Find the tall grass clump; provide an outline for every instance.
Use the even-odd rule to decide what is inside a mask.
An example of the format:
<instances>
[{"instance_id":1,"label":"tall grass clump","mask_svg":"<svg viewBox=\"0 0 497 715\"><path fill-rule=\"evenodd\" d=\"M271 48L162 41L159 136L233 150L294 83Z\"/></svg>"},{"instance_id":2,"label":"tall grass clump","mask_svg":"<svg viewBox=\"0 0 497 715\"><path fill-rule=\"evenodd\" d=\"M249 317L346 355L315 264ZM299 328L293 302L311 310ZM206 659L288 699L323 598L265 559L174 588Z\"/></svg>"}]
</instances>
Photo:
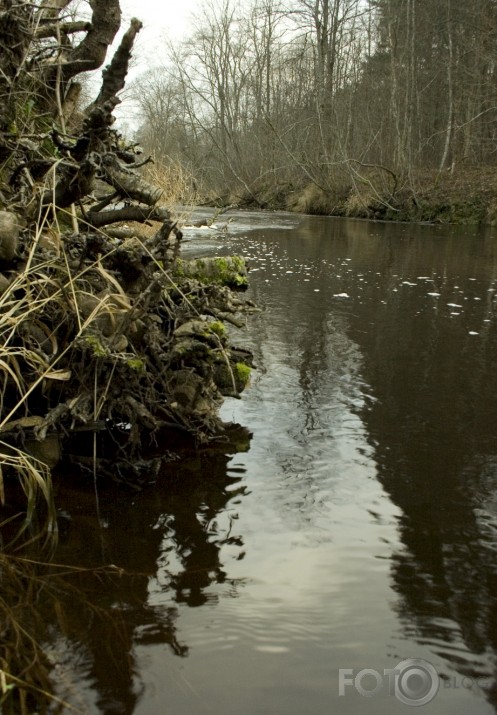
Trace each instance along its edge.
<instances>
[{"instance_id":1,"label":"tall grass clump","mask_svg":"<svg viewBox=\"0 0 497 715\"><path fill-rule=\"evenodd\" d=\"M165 157L156 163L149 163L146 168L146 176L148 181L162 190L162 196L159 203L174 214L180 223L184 223L190 216L192 207L202 202L202 195L195 176L180 162L169 157Z\"/></svg>"}]
</instances>

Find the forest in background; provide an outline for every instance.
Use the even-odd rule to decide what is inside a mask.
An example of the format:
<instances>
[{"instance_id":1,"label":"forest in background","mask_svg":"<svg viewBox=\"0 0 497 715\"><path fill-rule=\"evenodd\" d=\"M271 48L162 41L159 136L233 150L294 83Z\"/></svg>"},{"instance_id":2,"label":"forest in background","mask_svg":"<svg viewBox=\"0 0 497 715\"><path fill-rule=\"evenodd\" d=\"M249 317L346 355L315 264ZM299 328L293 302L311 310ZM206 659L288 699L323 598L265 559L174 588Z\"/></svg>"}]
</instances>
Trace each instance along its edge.
<instances>
[{"instance_id":1,"label":"forest in background","mask_svg":"<svg viewBox=\"0 0 497 715\"><path fill-rule=\"evenodd\" d=\"M135 92L141 119L138 138L159 164L177 165L194 177L193 188L199 198L223 204L251 205L318 213L382 218L495 223L497 219L497 193L495 186L497 122L497 2L493 0L350 0L251 0L243 5L232 0L209 1L203 6L190 37L179 45L171 42L160 49L161 63L139 78Z\"/></svg>"}]
</instances>

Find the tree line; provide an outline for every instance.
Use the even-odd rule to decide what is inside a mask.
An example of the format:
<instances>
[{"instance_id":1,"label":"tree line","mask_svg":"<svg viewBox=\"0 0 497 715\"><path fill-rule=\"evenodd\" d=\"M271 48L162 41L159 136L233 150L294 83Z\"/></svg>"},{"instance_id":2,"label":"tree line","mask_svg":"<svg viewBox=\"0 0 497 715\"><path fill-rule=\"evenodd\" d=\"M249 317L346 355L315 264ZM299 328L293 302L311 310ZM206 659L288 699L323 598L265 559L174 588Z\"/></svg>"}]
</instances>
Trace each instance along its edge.
<instances>
[{"instance_id":1,"label":"tree line","mask_svg":"<svg viewBox=\"0 0 497 715\"><path fill-rule=\"evenodd\" d=\"M229 192L259 201L265 190L286 191L309 185L328 193L342 186L373 181L384 195L394 195L398 185L423 172L455 172L495 164L497 129L497 0L331 0L251 0L244 4L230 0L207 0L196 20L192 33L181 45L166 42L162 50L163 62L140 78L137 96L142 121L138 138L158 160L174 160L190 170L199 185L221 194Z\"/></svg>"}]
</instances>

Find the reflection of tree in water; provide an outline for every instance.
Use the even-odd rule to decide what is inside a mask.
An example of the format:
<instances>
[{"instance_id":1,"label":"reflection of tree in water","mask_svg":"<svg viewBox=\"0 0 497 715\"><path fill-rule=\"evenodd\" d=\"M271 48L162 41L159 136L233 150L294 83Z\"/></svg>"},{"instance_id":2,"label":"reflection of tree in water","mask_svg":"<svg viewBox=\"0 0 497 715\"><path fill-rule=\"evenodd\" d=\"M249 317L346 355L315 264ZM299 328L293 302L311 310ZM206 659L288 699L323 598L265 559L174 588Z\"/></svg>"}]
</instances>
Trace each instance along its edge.
<instances>
[{"instance_id":1,"label":"reflection of tree in water","mask_svg":"<svg viewBox=\"0 0 497 715\"><path fill-rule=\"evenodd\" d=\"M182 472L182 478L188 486L188 499L182 488L172 490L169 494L168 503L168 510L172 517L169 527L166 543L180 562L180 567L175 574L166 568L167 575L165 581L161 578L161 585L173 589L175 603L185 603L192 607L200 606L213 598L207 594L207 589L214 583L223 584L229 579L219 559L220 547L226 545L243 546L242 538L232 534L232 520L237 516L227 512L227 502L244 493L244 488L226 491L227 481L225 464L218 461L206 463L200 458L190 461L188 473ZM221 521L226 521L226 527L219 526Z\"/></svg>"},{"instance_id":2,"label":"reflection of tree in water","mask_svg":"<svg viewBox=\"0 0 497 715\"><path fill-rule=\"evenodd\" d=\"M461 674L474 677L492 677L497 653L497 514L492 500L497 488L497 444L494 437L497 420L497 373L495 369L497 338L494 328L474 339L461 319L458 323L432 309L419 312L420 296L413 288L409 294L391 301L388 307L379 309L377 301L365 301L363 307L355 306L357 321L353 320L351 334L358 343L364 356L363 376L377 400L359 415L367 428L377 464L378 477L392 500L402 511L398 530L406 549L394 557L392 572L395 588L401 598L398 608L410 636L427 645ZM448 265L448 276L475 275L474 256L471 256L471 272L466 273L465 265ZM496 688L486 692L490 701L497 704L497 692ZM426 275L422 265L413 267L414 275ZM386 283L389 274L386 270L381 277ZM365 323L373 327L367 331L361 330ZM456 263L458 254L455 250L451 258Z\"/></svg>"},{"instance_id":3,"label":"reflection of tree in water","mask_svg":"<svg viewBox=\"0 0 497 715\"><path fill-rule=\"evenodd\" d=\"M66 510L60 520L61 534L55 561L89 569L65 578L55 609L58 618L48 618L48 650L59 665L53 670L60 694L77 707L82 705L76 692L87 691L98 694L96 708L99 713L133 713L139 695L139 681L134 668L133 649L139 645L164 644L179 656L188 656L188 647L176 634L177 602L199 607L207 600L207 591L212 584L229 581L220 559L220 548L226 544L241 545L241 539L215 525L225 516L229 501L243 493L243 488L233 489L234 477L227 474L228 457L220 453L204 452L178 464L171 464L157 485L138 493L123 493L122 486L100 493L100 529L91 493L64 488L57 501ZM158 582L161 590L160 603L151 598L151 587L157 591ZM72 669L76 683L64 686ZM174 562L174 574L168 571L170 560ZM88 712L89 704L85 702L82 709ZM114 565L109 569L98 569L109 564ZM47 612L53 612L46 599Z\"/></svg>"},{"instance_id":4,"label":"reflection of tree in water","mask_svg":"<svg viewBox=\"0 0 497 715\"><path fill-rule=\"evenodd\" d=\"M398 608L408 636L428 645L435 654L463 675L492 676L497 650L497 505L492 500L497 492L497 372L495 368L497 341L494 325L482 322L497 310L497 301L488 300L497 275L497 245L493 236L470 238L466 232L452 236L437 228L431 238L423 227L349 222L323 222L302 218L310 224L307 237L300 225L301 241L283 237L278 245L269 245L274 264L268 272L268 281L277 273L278 293L270 292L272 340L280 335L283 349L296 348L279 361L283 366L289 362L298 372L296 414L305 416L298 436L292 419L288 474L298 474L300 487L306 473L306 438L332 423L333 415L319 413L320 405L341 400L340 392L333 394L333 373L338 379L349 371L357 385L359 371L375 402L356 408L369 436L380 480L392 500L402 511L398 529L405 548L393 558L392 583L399 596ZM278 269L280 254L295 273L299 264L313 266L309 287L321 292L299 291L294 272L290 281ZM336 324L336 336L345 333L342 352L329 342L335 331L322 319L327 315L344 317L344 325ZM357 346L362 359L354 361L355 373L345 365L347 340ZM464 313L453 318L446 304L463 302ZM330 301L330 294L346 292L352 299L342 304ZM283 411L273 429L281 433L286 422ZM497 704L497 693L488 690L488 699ZM434 277L424 283L417 276ZM327 438L326 457L332 452ZM354 404L347 393L344 403ZM350 270L342 265L346 256Z\"/></svg>"},{"instance_id":5,"label":"reflection of tree in water","mask_svg":"<svg viewBox=\"0 0 497 715\"><path fill-rule=\"evenodd\" d=\"M290 233L280 230L255 232L256 261L264 256L259 279L252 287L255 303L267 309L268 315L257 330L252 331L250 346L257 358L256 365L263 365L267 373L264 383L276 408L273 421L268 419L265 437L271 456L272 473L281 476L285 484L285 497L278 507L285 510L297 529L298 522L312 523L318 511L324 516L326 509L326 490L315 489L320 479L327 480L330 472L328 466L321 470L321 464L337 462L340 445L336 435L343 431L349 412L347 406L352 398L352 386L357 382L358 354L353 343L346 336L347 320L332 308L338 301L330 302L330 286L333 281L334 266L348 254L349 242L339 229L342 224L320 217L299 217L298 231ZM330 247L338 254L332 260L323 261L324 256L330 257Z\"/></svg>"},{"instance_id":6,"label":"reflection of tree in water","mask_svg":"<svg viewBox=\"0 0 497 715\"><path fill-rule=\"evenodd\" d=\"M406 549L393 556L392 572L394 588L401 597L398 610L409 636L430 646L435 653L448 661L461 674L477 678L493 675L493 660L497 654L497 577L496 530L489 540L478 518L480 492L477 475L478 463L465 468L455 460L447 459L444 466L430 464L419 452L414 463L409 461L409 450L395 449L385 433L372 432L378 443L376 454L379 478L392 501L402 509L398 532ZM491 696L493 703L497 702L495 691ZM492 479L497 482L497 469ZM376 418L367 422L371 427Z\"/></svg>"}]
</instances>

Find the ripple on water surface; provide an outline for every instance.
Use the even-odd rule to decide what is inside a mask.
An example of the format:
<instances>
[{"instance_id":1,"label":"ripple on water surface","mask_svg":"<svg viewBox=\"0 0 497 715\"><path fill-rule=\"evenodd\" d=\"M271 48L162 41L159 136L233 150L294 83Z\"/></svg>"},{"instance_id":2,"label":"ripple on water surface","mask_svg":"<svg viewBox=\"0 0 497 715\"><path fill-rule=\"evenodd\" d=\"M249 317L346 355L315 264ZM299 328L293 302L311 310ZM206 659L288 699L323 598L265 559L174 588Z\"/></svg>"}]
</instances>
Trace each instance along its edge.
<instances>
[{"instance_id":1,"label":"ripple on water surface","mask_svg":"<svg viewBox=\"0 0 497 715\"><path fill-rule=\"evenodd\" d=\"M497 250L494 241L453 234L435 227L405 227L278 214L240 212L225 217L227 229L214 235L190 232L186 254L238 253L248 258L252 271L250 294L263 311L248 320L248 331L234 334L235 342L252 347L257 365L242 401L228 400L221 413L247 426L253 433L249 450L218 462L194 458L195 468L178 465L175 480L152 493L134 496L135 505L113 517L114 505L100 507L109 511L105 549L111 560L143 574L129 581L126 616L133 625L124 653L128 669L128 702L107 712L242 715L265 713L367 715L399 712L400 704L385 692L376 698L338 695L338 669L391 668L405 658L424 658L433 663L447 686L424 709L426 715L460 715L494 713L493 678L497 649L494 624L497 564L496 449L497 389L495 316L497 284ZM94 676L85 659L81 672L112 691L104 676ZM115 678L114 698L126 690ZM460 687L461 676L472 678L471 687ZM88 712L99 712L89 699Z\"/></svg>"}]
</instances>

